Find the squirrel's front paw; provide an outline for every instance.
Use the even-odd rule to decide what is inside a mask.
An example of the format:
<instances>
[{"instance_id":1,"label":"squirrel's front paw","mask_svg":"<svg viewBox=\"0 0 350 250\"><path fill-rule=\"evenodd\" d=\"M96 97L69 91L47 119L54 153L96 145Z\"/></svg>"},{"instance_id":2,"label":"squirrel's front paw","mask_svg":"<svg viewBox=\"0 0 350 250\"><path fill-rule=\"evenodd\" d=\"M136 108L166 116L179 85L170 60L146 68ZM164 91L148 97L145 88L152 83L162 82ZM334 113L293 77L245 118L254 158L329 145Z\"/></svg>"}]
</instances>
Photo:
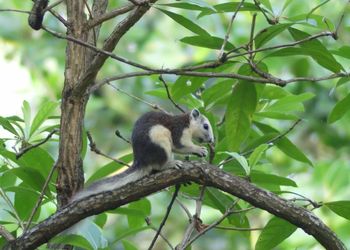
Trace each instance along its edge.
<instances>
[{"instance_id":1,"label":"squirrel's front paw","mask_svg":"<svg viewBox=\"0 0 350 250\"><path fill-rule=\"evenodd\" d=\"M173 161L170 161L169 160L168 165L170 168L181 169L183 168L183 162L179 160L171 160Z\"/></svg>"},{"instance_id":2,"label":"squirrel's front paw","mask_svg":"<svg viewBox=\"0 0 350 250\"><path fill-rule=\"evenodd\" d=\"M194 151L194 154L200 157L206 157L208 153L208 151L206 147L202 146L200 147L198 147L196 151L195 153Z\"/></svg>"}]
</instances>

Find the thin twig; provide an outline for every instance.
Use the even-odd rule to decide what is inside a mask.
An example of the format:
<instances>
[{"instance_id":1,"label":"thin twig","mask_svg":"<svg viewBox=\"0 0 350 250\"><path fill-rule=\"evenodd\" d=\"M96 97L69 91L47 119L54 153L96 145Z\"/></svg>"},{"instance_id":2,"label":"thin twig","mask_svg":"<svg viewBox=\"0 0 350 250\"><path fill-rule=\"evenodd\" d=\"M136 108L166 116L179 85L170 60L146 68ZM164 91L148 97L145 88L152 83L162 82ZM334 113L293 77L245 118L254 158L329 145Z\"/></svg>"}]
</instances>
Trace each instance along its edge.
<instances>
[{"instance_id":1,"label":"thin twig","mask_svg":"<svg viewBox=\"0 0 350 250\"><path fill-rule=\"evenodd\" d=\"M150 228L156 232L159 230L152 224L152 223L149 217L146 217L145 219L146 223ZM175 249L167 238L161 233L158 235L168 244L169 248L171 248L173 250Z\"/></svg>"},{"instance_id":2,"label":"thin twig","mask_svg":"<svg viewBox=\"0 0 350 250\"><path fill-rule=\"evenodd\" d=\"M281 191L282 193L286 193L295 195L300 197L304 200L309 202L314 208L318 208L322 206L322 203L316 202L307 197L295 192L289 191Z\"/></svg>"},{"instance_id":3,"label":"thin twig","mask_svg":"<svg viewBox=\"0 0 350 250\"><path fill-rule=\"evenodd\" d=\"M224 54L225 47L228 41L231 31L232 25L234 21L236 16L244 2L244 0L241 0L240 4L237 7L234 13L231 18L227 31L227 32L224 38L223 43L220 50L219 55L219 61L225 61L226 57L226 54Z\"/></svg>"},{"instance_id":4,"label":"thin twig","mask_svg":"<svg viewBox=\"0 0 350 250\"><path fill-rule=\"evenodd\" d=\"M278 20L276 19L270 19L267 15L265 10L261 8L260 3L259 1L255 0L254 1L254 2L256 6L262 13L269 24L274 25L278 23Z\"/></svg>"},{"instance_id":5,"label":"thin twig","mask_svg":"<svg viewBox=\"0 0 350 250\"><path fill-rule=\"evenodd\" d=\"M349 5L350 1L346 1L348 2L345 5L344 10L341 16L340 17L339 21L334 32L334 39L338 39L339 30L342 23L344 19L346 12L348 6L346 5Z\"/></svg>"},{"instance_id":6,"label":"thin twig","mask_svg":"<svg viewBox=\"0 0 350 250\"><path fill-rule=\"evenodd\" d=\"M284 48L291 47L316 39L321 37L328 36L333 37L333 32L325 31L315 34L300 40L285 44L278 45L267 47L261 48L248 52L244 52L237 54L229 56L227 57L230 59L237 57L238 57L252 53L255 53L265 51L272 50L280 48ZM227 52L228 55L232 53L234 50Z\"/></svg>"},{"instance_id":7,"label":"thin twig","mask_svg":"<svg viewBox=\"0 0 350 250\"><path fill-rule=\"evenodd\" d=\"M298 119L298 120L294 122L290 128L289 128L284 132L273 138L265 143L265 144L269 145L269 147L273 146L273 144L285 136L289 133L300 123L302 119ZM220 167L234 160L236 158L230 157L228 157L228 158L219 164L218 167ZM246 156L252 153L255 149L256 148L254 148L247 151L241 153L240 155L245 156Z\"/></svg>"},{"instance_id":8,"label":"thin twig","mask_svg":"<svg viewBox=\"0 0 350 250\"><path fill-rule=\"evenodd\" d=\"M128 78L138 76L142 76L158 74L163 74L182 75L202 77L219 78L230 78L242 80L246 80L250 82L263 83L271 83L280 86L284 86L292 82L309 81L314 82L333 79L341 77L348 76L349 72L341 72L327 76L317 78L301 77L293 78L285 80L277 78L269 79L230 73L224 73L202 72L193 71L193 68L199 69L196 67L191 67L176 69L155 69L139 64L118 56L112 53L98 48L92 45L75 38L57 33L47 29L46 27L43 27L44 30L59 38L68 40L89 48L97 52L108 56L114 59L138 68L145 70L144 72L134 72L107 78L93 85L89 93L99 87L109 82L110 81ZM278 48L294 46L323 36L333 36L333 32L323 32L309 37L292 43L263 48L260 48L250 52L246 52L229 56L229 58L232 58L245 55L250 53L254 53ZM215 67L222 64L215 62L210 66ZM204 67L208 67L207 63Z\"/></svg>"},{"instance_id":9,"label":"thin twig","mask_svg":"<svg viewBox=\"0 0 350 250\"><path fill-rule=\"evenodd\" d=\"M84 3L88 11L90 20L93 20L94 18L92 11L90 7L87 2L87 0L84 0ZM97 41L97 37L96 33L95 28L92 29L93 33L93 37L94 41L93 43L96 47Z\"/></svg>"},{"instance_id":10,"label":"thin twig","mask_svg":"<svg viewBox=\"0 0 350 250\"><path fill-rule=\"evenodd\" d=\"M65 1L63 0L59 0L54 3L46 7L43 11L45 12L50 10L62 3Z\"/></svg>"},{"instance_id":11,"label":"thin twig","mask_svg":"<svg viewBox=\"0 0 350 250\"><path fill-rule=\"evenodd\" d=\"M129 144L131 144L131 141L127 139L121 134L119 130L116 130L115 133L115 135L124 141Z\"/></svg>"},{"instance_id":12,"label":"thin twig","mask_svg":"<svg viewBox=\"0 0 350 250\"><path fill-rule=\"evenodd\" d=\"M22 10L12 9L0 9L0 12L14 12L19 13L30 14L33 12L29 11Z\"/></svg>"},{"instance_id":13,"label":"thin twig","mask_svg":"<svg viewBox=\"0 0 350 250\"><path fill-rule=\"evenodd\" d=\"M189 220L190 222L192 218L191 214L185 205L177 198L176 197L176 201L182 209L183 209L187 216Z\"/></svg>"},{"instance_id":14,"label":"thin twig","mask_svg":"<svg viewBox=\"0 0 350 250\"><path fill-rule=\"evenodd\" d=\"M15 238L9 231L8 232L4 226L0 225L0 235L5 239L8 241L11 241L15 239Z\"/></svg>"},{"instance_id":15,"label":"thin twig","mask_svg":"<svg viewBox=\"0 0 350 250\"><path fill-rule=\"evenodd\" d=\"M151 250L153 247L163 227L164 226L167 219L169 215L174 202L177 196L181 186L182 185L178 184L175 186L175 190L171 200L167 208L166 214L165 215L160 225L158 230L157 230L156 234L153 239L148 249L149 250Z\"/></svg>"},{"instance_id":16,"label":"thin twig","mask_svg":"<svg viewBox=\"0 0 350 250\"><path fill-rule=\"evenodd\" d=\"M183 113L186 113L186 111L177 104L173 99L171 95L167 84L163 78L161 74L159 77L159 79L163 84L166 90L167 96L169 100L173 103L173 105Z\"/></svg>"},{"instance_id":17,"label":"thin twig","mask_svg":"<svg viewBox=\"0 0 350 250\"><path fill-rule=\"evenodd\" d=\"M59 129L53 129L47 136L45 139L40 142L29 146L21 149L20 150L17 154L16 152L16 159L18 159L22 156L27 152L34 148L38 147L47 142L53 135L54 134L59 131L57 130Z\"/></svg>"},{"instance_id":18,"label":"thin twig","mask_svg":"<svg viewBox=\"0 0 350 250\"><path fill-rule=\"evenodd\" d=\"M269 79L243 75L232 73L220 73L204 72L188 71L162 70L161 72L157 71L144 71L127 73L114 76L103 79L95 84L90 90L89 93L95 91L102 86L113 81L130 78L142 76L146 76L162 74L170 75L193 76L213 78L238 79L247 81L247 83L257 83L264 84L268 83L283 87L290 83L303 82L316 82L328 80L335 79L343 77L350 77L350 72L341 72L328 75L320 77L299 77L287 79L273 78L275 79Z\"/></svg>"},{"instance_id":19,"label":"thin twig","mask_svg":"<svg viewBox=\"0 0 350 250\"><path fill-rule=\"evenodd\" d=\"M142 99L127 92L109 83L106 83L114 89L134 99L138 101L148 105L154 109L157 110L159 110L165 113L169 113L166 110L159 106L159 105L148 102Z\"/></svg>"},{"instance_id":20,"label":"thin twig","mask_svg":"<svg viewBox=\"0 0 350 250\"><path fill-rule=\"evenodd\" d=\"M218 226L213 227L216 229L228 230L239 231L256 231L265 229L263 227L253 228L244 228L232 227Z\"/></svg>"},{"instance_id":21,"label":"thin twig","mask_svg":"<svg viewBox=\"0 0 350 250\"><path fill-rule=\"evenodd\" d=\"M52 9L50 9L49 12L50 13L58 20L66 27L69 27L69 22L68 24L67 20L65 20L62 16Z\"/></svg>"},{"instance_id":22,"label":"thin twig","mask_svg":"<svg viewBox=\"0 0 350 250\"><path fill-rule=\"evenodd\" d=\"M88 25L88 29L90 29L101 24L106 21L122 14L124 14L134 9L136 7L132 4L128 4L128 5L115 9L100 16L95 19L91 20L89 20Z\"/></svg>"},{"instance_id":23,"label":"thin twig","mask_svg":"<svg viewBox=\"0 0 350 250\"><path fill-rule=\"evenodd\" d=\"M277 81L283 81L282 79L278 78L275 77L270 74L259 69L257 65L254 61L255 54L256 53L252 52L254 47L254 32L256 24L256 19L257 15L255 12L252 17L252 23L251 27L250 38L249 42L247 46L249 54L249 57L248 62L251 68L255 73L264 78L271 80L272 82Z\"/></svg>"},{"instance_id":24,"label":"thin twig","mask_svg":"<svg viewBox=\"0 0 350 250\"><path fill-rule=\"evenodd\" d=\"M201 188L199 197L200 198L196 199L196 209L195 213L190 221L190 223L186 229L185 233L181 242L177 247L177 249L184 249L184 247L190 239L191 236L198 223L198 219L199 220L202 208L205 191L205 187L204 184Z\"/></svg>"},{"instance_id":25,"label":"thin twig","mask_svg":"<svg viewBox=\"0 0 350 250\"><path fill-rule=\"evenodd\" d=\"M201 236L205 234L205 233L218 225L226 218L230 215L232 214L234 206L236 205L239 199L233 202L233 203L218 220L214 222L206 227L202 227L205 228L197 234L190 240L181 248L179 249L185 249L189 246L197 239Z\"/></svg>"},{"instance_id":26,"label":"thin twig","mask_svg":"<svg viewBox=\"0 0 350 250\"><path fill-rule=\"evenodd\" d=\"M43 29L52 35L58 38L70 41L76 43L80 45L88 48L98 53L106 55L116 60L135 67L146 70L155 70L151 68L129 60L116 55L117 54L100 49L93 45L84 41L77 39L73 37L64 35L51 30L46 27L43 26L42 29Z\"/></svg>"},{"instance_id":27,"label":"thin twig","mask_svg":"<svg viewBox=\"0 0 350 250\"><path fill-rule=\"evenodd\" d=\"M125 162L120 160L107 155L108 154L103 153L102 151L98 149L89 131L86 131L89 142L90 150L94 152L99 155L101 155L115 162L124 166L131 167L130 165Z\"/></svg>"}]
</instances>

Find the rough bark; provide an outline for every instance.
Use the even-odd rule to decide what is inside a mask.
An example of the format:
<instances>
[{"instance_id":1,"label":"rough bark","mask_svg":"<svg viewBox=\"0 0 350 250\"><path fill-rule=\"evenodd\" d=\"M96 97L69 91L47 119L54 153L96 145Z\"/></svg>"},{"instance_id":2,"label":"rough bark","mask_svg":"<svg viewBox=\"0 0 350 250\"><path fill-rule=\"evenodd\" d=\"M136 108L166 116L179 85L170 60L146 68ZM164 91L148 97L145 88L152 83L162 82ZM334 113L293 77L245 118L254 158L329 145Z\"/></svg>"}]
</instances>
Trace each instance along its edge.
<instances>
[{"instance_id":1,"label":"rough bark","mask_svg":"<svg viewBox=\"0 0 350 250\"><path fill-rule=\"evenodd\" d=\"M84 181L81 155L83 120L88 97L78 98L74 98L71 93L75 86L79 77L85 70L85 63L86 48L78 45L72 42L68 41L66 51L65 79L62 94L61 110L60 133L59 154L57 162L58 177L57 182L57 196L59 208L67 203L70 197L83 186ZM84 13L84 1L66 0L67 8L67 20L70 26L67 30L67 34L76 38L87 41L87 34L83 28L86 21L86 17Z\"/></svg>"},{"instance_id":2,"label":"rough bark","mask_svg":"<svg viewBox=\"0 0 350 250\"><path fill-rule=\"evenodd\" d=\"M4 249L33 249L46 242L60 232L76 223L82 219L95 214L122 206L175 184L182 183L190 181L209 186L215 187L242 199L248 202L254 206L265 210L277 216L286 220L302 229L307 233L311 235L323 246L327 249L346 249L344 245L339 239L334 232L329 229L324 223L311 212L301 207L270 192L261 189L241 178L232 175L221 170L216 167L201 163L196 162L194 163L185 163L186 170L169 169L159 173L151 175L135 182L118 189L105 192L87 197L69 204L47 219L33 228L10 244Z\"/></svg>"},{"instance_id":3,"label":"rough bark","mask_svg":"<svg viewBox=\"0 0 350 250\"><path fill-rule=\"evenodd\" d=\"M82 135L85 110L88 99L88 94L82 92L79 98L72 95L73 90L75 90L77 86L79 78L87 69L91 60L95 55L94 51L88 49L74 42L67 42L66 55L65 78L62 94L60 132L59 156L57 163L58 174L57 187L57 197L59 207L67 204L71 196L80 189L82 188L84 182L82 161L81 157L82 141ZM93 30L86 30L87 22L87 18L85 14L85 1L68 0L67 3L67 14L69 26L67 30L67 35L71 36L77 39L91 43L98 38L100 26L96 26ZM93 17L101 15L105 13L107 6L107 0L94 1L92 12Z\"/></svg>"}]
</instances>

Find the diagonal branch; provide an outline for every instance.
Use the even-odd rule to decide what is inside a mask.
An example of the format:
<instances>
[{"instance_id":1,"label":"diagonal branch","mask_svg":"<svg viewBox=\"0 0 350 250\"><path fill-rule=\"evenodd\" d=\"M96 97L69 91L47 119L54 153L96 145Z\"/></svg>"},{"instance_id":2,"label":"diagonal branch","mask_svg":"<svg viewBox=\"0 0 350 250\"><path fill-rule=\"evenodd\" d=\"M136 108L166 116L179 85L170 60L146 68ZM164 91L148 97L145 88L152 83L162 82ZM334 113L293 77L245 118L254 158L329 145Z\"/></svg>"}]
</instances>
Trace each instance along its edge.
<instances>
[{"instance_id":1,"label":"diagonal branch","mask_svg":"<svg viewBox=\"0 0 350 250\"><path fill-rule=\"evenodd\" d=\"M11 241L15 239L12 234L8 231L6 229L4 226L0 225L0 235L6 239L7 241Z\"/></svg>"},{"instance_id":2,"label":"diagonal branch","mask_svg":"<svg viewBox=\"0 0 350 250\"><path fill-rule=\"evenodd\" d=\"M265 210L274 215L284 219L302 229L307 233L311 235L323 246L327 249L346 249L344 245L333 231L332 231L318 218L311 212L306 209L299 206L268 191L263 190L243 179L225 172L216 167L204 163L194 162L184 162L185 169L180 170L176 169L168 169L158 173L151 175L140 180L126 185L116 190L112 190L93 195L73 202L64 207L56 213L32 228L27 232L15 240L9 243L4 249L33 249L48 241L56 235L86 217L119 207L126 204L156 192L172 185L190 181L214 187L226 192L248 202L252 205Z\"/></svg>"},{"instance_id":3,"label":"diagonal branch","mask_svg":"<svg viewBox=\"0 0 350 250\"><path fill-rule=\"evenodd\" d=\"M88 29L90 29L101 24L106 21L111 19L115 17L126 13L132 10L135 6L131 4L129 4L127 5L119 8L108 12L94 19L91 19L88 23Z\"/></svg>"},{"instance_id":4,"label":"diagonal branch","mask_svg":"<svg viewBox=\"0 0 350 250\"><path fill-rule=\"evenodd\" d=\"M149 9L151 4L158 0L148 0L145 4L137 6L134 11L133 11L123 20L116 26L114 30L104 43L102 50L109 51L107 52L112 52L115 48L121 38L127 33L129 29L137 23ZM97 54L94 58L89 66L85 72L80 78L78 83L74 89L72 94L77 97L86 95L86 90L93 84L96 77L99 71L109 56L104 54Z\"/></svg>"}]
</instances>

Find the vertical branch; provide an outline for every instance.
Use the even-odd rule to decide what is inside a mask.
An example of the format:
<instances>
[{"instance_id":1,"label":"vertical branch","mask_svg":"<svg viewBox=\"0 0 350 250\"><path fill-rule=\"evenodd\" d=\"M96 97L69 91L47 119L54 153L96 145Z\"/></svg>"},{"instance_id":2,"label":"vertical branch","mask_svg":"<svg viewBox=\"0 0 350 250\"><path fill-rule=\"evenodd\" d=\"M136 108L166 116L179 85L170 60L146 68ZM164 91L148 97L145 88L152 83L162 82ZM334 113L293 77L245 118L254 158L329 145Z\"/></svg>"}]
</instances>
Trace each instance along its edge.
<instances>
[{"instance_id":1,"label":"vertical branch","mask_svg":"<svg viewBox=\"0 0 350 250\"><path fill-rule=\"evenodd\" d=\"M157 239L160 234L163 227L164 226L167 219L170 213L172 207L174 203L180 189L181 185L179 184L178 183L175 187L175 190L171 200L169 204L165 215L160 225L158 230L157 230L156 234L153 239L148 249L149 250L153 249L153 247Z\"/></svg>"},{"instance_id":2,"label":"vertical branch","mask_svg":"<svg viewBox=\"0 0 350 250\"><path fill-rule=\"evenodd\" d=\"M62 93L60 129L59 154L57 164L58 175L57 184L57 194L58 206L61 207L69 202L70 197L82 187L84 182L81 154L82 144L82 132L85 109L88 98L86 95L81 98L73 98L71 93L75 86L79 76L84 72L86 67L85 60L87 53L87 49L73 42L68 41L66 51L65 76L64 85ZM71 36L80 40L87 41L88 36L84 29L84 25L86 24L85 5L84 1L70 0L66 0L67 12L67 20L70 25L67 29L67 35Z\"/></svg>"},{"instance_id":3,"label":"vertical branch","mask_svg":"<svg viewBox=\"0 0 350 250\"><path fill-rule=\"evenodd\" d=\"M228 41L232 26L232 25L234 21L236 16L244 2L244 0L242 0L239 5L238 5L236 10L232 16L228 27L227 32L224 39L223 43L220 50L219 56L219 60L221 60L221 61L226 59L226 57L224 53L225 47Z\"/></svg>"}]
</instances>

